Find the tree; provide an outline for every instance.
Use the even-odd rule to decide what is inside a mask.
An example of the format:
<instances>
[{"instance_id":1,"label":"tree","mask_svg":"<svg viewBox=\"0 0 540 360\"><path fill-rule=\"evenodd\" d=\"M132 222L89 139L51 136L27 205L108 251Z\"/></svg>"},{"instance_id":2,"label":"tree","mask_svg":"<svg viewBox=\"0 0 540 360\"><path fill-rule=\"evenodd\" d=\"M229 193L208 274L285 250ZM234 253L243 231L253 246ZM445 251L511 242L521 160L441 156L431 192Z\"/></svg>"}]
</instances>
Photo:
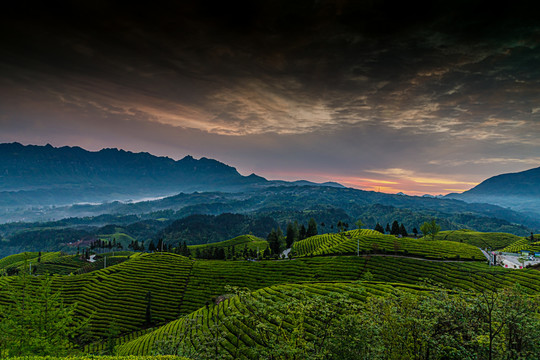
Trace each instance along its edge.
<instances>
[{"instance_id":1,"label":"tree","mask_svg":"<svg viewBox=\"0 0 540 360\"><path fill-rule=\"evenodd\" d=\"M355 224L358 228L360 230L364 225L364 224L361 219L358 219L355 223Z\"/></svg>"},{"instance_id":2,"label":"tree","mask_svg":"<svg viewBox=\"0 0 540 360\"><path fill-rule=\"evenodd\" d=\"M302 224L299 231L299 240L302 240L306 238L306 229L304 225L305 224Z\"/></svg>"},{"instance_id":3,"label":"tree","mask_svg":"<svg viewBox=\"0 0 540 360\"><path fill-rule=\"evenodd\" d=\"M391 231L390 225L388 222L385 229L386 233L390 233Z\"/></svg>"},{"instance_id":4,"label":"tree","mask_svg":"<svg viewBox=\"0 0 540 360\"><path fill-rule=\"evenodd\" d=\"M298 229L297 228L295 232L294 226L293 224L289 222L287 226L286 235L286 248L290 248L292 245L297 239L297 233Z\"/></svg>"},{"instance_id":5,"label":"tree","mask_svg":"<svg viewBox=\"0 0 540 360\"><path fill-rule=\"evenodd\" d=\"M281 250L281 245L283 238L283 234L279 226L277 230L273 229L272 230L267 237L268 245L271 253L274 254L279 254Z\"/></svg>"},{"instance_id":6,"label":"tree","mask_svg":"<svg viewBox=\"0 0 540 360\"><path fill-rule=\"evenodd\" d=\"M314 236L318 234L317 224L314 218L310 218L309 222L308 223L308 227L306 233L306 238Z\"/></svg>"},{"instance_id":7,"label":"tree","mask_svg":"<svg viewBox=\"0 0 540 360\"><path fill-rule=\"evenodd\" d=\"M412 230L415 237L416 239L418 235L418 231L416 227L414 227L413 230Z\"/></svg>"},{"instance_id":8,"label":"tree","mask_svg":"<svg viewBox=\"0 0 540 360\"><path fill-rule=\"evenodd\" d=\"M74 338L84 330L88 321L76 322L75 317L76 305L64 305L60 293L52 290L52 278L47 275L40 278L38 283L33 283L24 271L22 275L17 281L17 286L5 290L9 302L5 305L0 306L0 358L7 354L11 356L40 355L64 355L72 347Z\"/></svg>"},{"instance_id":9,"label":"tree","mask_svg":"<svg viewBox=\"0 0 540 360\"><path fill-rule=\"evenodd\" d=\"M343 232L344 226L344 222L343 222L340 220L339 222L338 220L337 227L338 228L340 233Z\"/></svg>"},{"instance_id":10,"label":"tree","mask_svg":"<svg viewBox=\"0 0 540 360\"><path fill-rule=\"evenodd\" d=\"M383 234L385 233L385 231L383 227L377 222L376 226L375 226L374 230L379 232Z\"/></svg>"},{"instance_id":11,"label":"tree","mask_svg":"<svg viewBox=\"0 0 540 360\"><path fill-rule=\"evenodd\" d=\"M392 225L391 229L390 234L395 236L399 235L400 231L399 224L396 220L392 223Z\"/></svg>"},{"instance_id":12,"label":"tree","mask_svg":"<svg viewBox=\"0 0 540 360\"><path fill-rule=\"evenodd\" d=\"M401 223L400 228L400 233L402 236L403 237L408 237L408 233L404 225L402 224L404 223Z\"/></svg>"},{"instance_id":13,"label":"tree","mask_svg":"<svg viewBox=\"0 0 540 360\"><path fill-rule=\"evenodd\" d=\"M420 230L424 235L425 236L430 236L432 241L433 240L434 240L437 234L440 232L441 228L436 222L434 218L429 222L424 222L422 226L421 224Z\"/></svg>"}]
</instances>

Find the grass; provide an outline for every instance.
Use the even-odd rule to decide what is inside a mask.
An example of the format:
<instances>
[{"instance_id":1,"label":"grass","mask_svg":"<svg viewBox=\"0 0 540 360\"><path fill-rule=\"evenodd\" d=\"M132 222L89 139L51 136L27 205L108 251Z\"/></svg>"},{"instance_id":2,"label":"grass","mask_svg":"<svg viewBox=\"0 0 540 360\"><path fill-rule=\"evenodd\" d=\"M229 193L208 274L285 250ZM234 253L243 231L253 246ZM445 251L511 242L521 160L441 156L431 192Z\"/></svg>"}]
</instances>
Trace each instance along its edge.
<instances>
[{"instance_id":1,"label":"grass","mask_svg":"<svg viewBox=\"0 0 540 360\"><path fill-rule=\"evenodd\" d=\"M482 248L490 248L493 250L497 250L502 249L523 238L516 235L506 233L486 232L481 232L465 229L458 230L442 231L435 237L435 240L442 240L458 242L471 245Z\"/></svg>"},{"instance_id":2,"label":"grass","mask_svg":"<svg viewBox=\"0 0 540 360\"><path fill-rule=\"evenodd\" d=\"M326 234L314 236L300 241L293 244L293 249L295 256L312 256L329 255L356 254L358 248L361 253L375 253L390 254L436 259L484 260L484 257L479 249L472 245L459 243L448 241L433 241L422 239L404 238L400 238L390 235L385 235L373 230L353 230L337 234Z\"/></svg>"}]
</instances>

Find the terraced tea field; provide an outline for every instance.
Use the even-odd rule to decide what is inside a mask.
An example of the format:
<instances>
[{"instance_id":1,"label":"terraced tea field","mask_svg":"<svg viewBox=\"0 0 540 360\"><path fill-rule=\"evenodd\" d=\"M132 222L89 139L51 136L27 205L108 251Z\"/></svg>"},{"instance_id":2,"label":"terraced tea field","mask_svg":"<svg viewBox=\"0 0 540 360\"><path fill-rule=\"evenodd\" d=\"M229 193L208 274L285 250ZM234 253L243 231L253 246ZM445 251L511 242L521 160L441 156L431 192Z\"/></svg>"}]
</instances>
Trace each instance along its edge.
<instances>
[{"instance_id":1,"label":"terraced tea field","mask_svg":"<svg viewBox=\"0 0 540 360\"><path fill-rule=\"evenodd\" d=\"M510 245L501 250L502 252L517 253L523 250L533 251L536 252L540 252L540 241L535 241L537 242L530 243L528 238L521 238L521 239Z\"/></svg>"},{"instance_id":2,"label":"terraced tea field","mask_svg":"<svg viewBox=\"0 0 540 360\"><path fill-rule=\"evenodd\" d=\"M323 282L352 282L367 278L377 282L400 283L413 287L424 284L435 284L445 288L466 290L486 288L502 288L518 283L530 293L540 294L540 272L532 269L514 271L496 267L489 267L483 262L445 262L386 256L344 256L306 257L293 260L263 261L258 262L246 261L193 260L170 253L157 253L134 256L125 262L104 269L80 275L53 276L53 287L60 291L66 304L78 303L77 317L81 319L91 317L88 333L93 339L106 338L110 327L116 327L127 341L133 337L128 335L145 329L145 316L148 303L147 294L151 293L152 326L164 324L199 310L207 305L212 306L227 292L226 285L247 287L253 290L284 284L291 286ZM11 282L12 288L17 289L17 277L0 277L0 290ZM0 291L0 303L5 303L6 299ZM40 278L32 277L33 282Z\"/></svg>"},{"instance_id":3,"label":"terraced tea field","mask_svg":"<svg viewBox=\"0 0 540 360\"><path fill-rule=\"evenodd\" d=\"M204 307L183 318L172 322L154 331L127 343L120 345L117 349L119 355L143 355L150 354L160 342L168 340L170 336L175 336L187 332L191 337L188 341L197 342L197 336L206 331L213 324L224 324L225 333L223 341L219 344L220 348L233 358L237 358L244 354L238 353L239 346L243 345L250 347L261 341L258 337L257 330L250 324L249 320L252 316L250 308L244 305L238 296L224 300L215 306ZM291 296L301 293L308 297L316 295L329 297L333 294L347 295L354 301L364 301L368 296L377 295L390 295L395 288L413 292L424 291L425 288L400 284L362 283L330 283L290 284L273 286L256 291L253 295L259 301L269 304L277 302L286 302L291 300ZM283 331L287 331L287 324L293 323L296 319L288 318L285 314ZM305 321L307 327L317 326L317 321L308 317ZM263 319L268 323L272 323L272 319ZM235 317L235 313L242 315Z\"/></svg>"},{"instance_id":4,"label":"terraced tea field","mask_svg":"<svg viewBox=\"0 0 540 360\"><path fill-rule=\"evenodd\" d=\"M293 244L292 250L295 256L345 255L348 254L356 254L358 248L361 253L375 253L390 254L419 257L434 259L477 260L483 260L485 259L480 250L474 246L450 241L429 241L424 239L400 238L390 235L384 235L373 230L354 230L336 234L329 234L319 235L302 240Z\"/></svg>"},{"instance_id":5,"label":"terraced tea field","mask_svg":"<svg viewBox=\"0 0 540 360\"><path fill-rule=\"evenodd\" d=\"M120 264L101 270L74 276L54 276L53 287L60 291L65 302L69 304L77 303L77 317L82 318L90 318L88 333L91 337L106 337L108 327L114 326L122 333L127 333L139 330L144 327L147 303L147 293L151 293L151 303L152 319L155 324L163 323L177 318L180 314L179 310L185 288L193 262L182 256L167 253L161 254L156 253L138 256ZM5 301L0 295L0 302ZM16 281L11 282L16 286Z\"/></svg>"},{"instance_id":6,"label":"terraced tea field","mask_svg":"<svg viewBox=\"0 0 540 360\"><path fill-rule=\"evenodd\" d=\"M524 238L516 235L505 233L476 232L476 231L465 229L458 230L442 231L435 237L435 240L440 240L453 241L468 244L482 248L490 248L493 250L497 250L502 249Z\"/></svg>"},{"instance_id":7,"label":"terraced tea field","mask_svg":"<svg viewBox=\"0 0 540 360\"><path fill-rule=\"evenodd\" d=\"M36 275L40 275L48 273L62 275L86 273L104 268L106 266L111 266L127 260L128 258L140 255L142 253L136 253L125 251L123 252L115 252L105 253L97 255L95 262L91 263L79 258L81 256L65 254L62 252L43 252L40 257L38 252L27 253L12 255L0 260L0 271L16 268L20 271L24 269L32 269L32 273ZM103 259L107 256L107 260Z\"/></svg>"}]
</instances>

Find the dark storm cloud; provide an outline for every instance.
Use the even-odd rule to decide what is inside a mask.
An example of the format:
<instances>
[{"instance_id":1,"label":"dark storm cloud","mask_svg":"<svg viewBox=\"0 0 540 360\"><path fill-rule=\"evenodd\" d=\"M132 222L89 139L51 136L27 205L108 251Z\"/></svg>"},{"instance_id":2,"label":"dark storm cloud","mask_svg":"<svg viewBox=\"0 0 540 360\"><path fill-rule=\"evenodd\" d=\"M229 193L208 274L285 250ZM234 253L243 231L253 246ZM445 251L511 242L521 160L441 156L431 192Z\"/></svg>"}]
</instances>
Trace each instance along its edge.
<instances>
[{"instance_id":1,"label":"dark storm cloud","mask_svg":"<svg viewBox=\"0 0 540 360\"><path fill-rule=\"evenodd\" d=\"M366 178L369 174L421 178L435 174L476 181L494 173L533 166L538 159L540 124L540 27L527 3L517 1L499 8L493 3L473 1L417 3L385 1L267 1L183 1L146 4L92 1L79 1L58 3L26 2L6 5L0 24L0 121L2 141L50 142L85 145L89 147L114 146L180 156L187 153L217 157L247 170L270 173L324 173Z\"/></svg>"}]
</instances>

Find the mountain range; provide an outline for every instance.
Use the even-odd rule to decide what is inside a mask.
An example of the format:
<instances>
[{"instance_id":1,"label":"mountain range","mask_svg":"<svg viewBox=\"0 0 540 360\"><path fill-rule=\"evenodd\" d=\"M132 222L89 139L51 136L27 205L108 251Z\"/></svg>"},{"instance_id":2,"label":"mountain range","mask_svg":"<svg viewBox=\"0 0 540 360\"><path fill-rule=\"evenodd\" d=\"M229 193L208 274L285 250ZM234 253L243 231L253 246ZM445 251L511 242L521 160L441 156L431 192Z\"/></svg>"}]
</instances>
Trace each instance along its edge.
<instances>
[{"instance_id":1,"label":"mountain range","mask_svg":"<svg viewBox=\"0 0 540 360\"><path fill-rule=\"evenodd\" d=\"M522 228L509 229L515 224L540 229L540 222L532 210L528 215L494 205L476 203L487 203L494 199L528 199L532 209L538 205L538 176L540 168L517 174L507 174L492 178L463 194L450 194L444 198L408 196L404 194L388 194L348 188L333 182L318 184L303 180L292 182L277 180L271 181L254 174L243 176L235 168L212 159L187 156L180 160L115 149L105 149L93 152L77 147L61 147L11 144L0 144L0 222L25 221L45 221L73 217L92 217L105 214L122 215L137 215L168 211L175 211L174 218L198 214L218 215L225 212L248 214L270 215L279 222L284 222L292 212L312 211L322 206L337 210L350 221L360 216L372 218L369 213L374 205L392 207L381 212L376 210L382 218L398 213L413 219L409 223L416 226L419 219L434 216L448 221L447 228L466 226L485 231L494 226L501 230L507 228L509 232L524 233ZM153 200L135 202L128 200L146 198ZM417 215L404 215L404 209ZM373 217L368 223L375 222L379 219Z\"/></svg>"},{"instance_id":2,"label":"mountain range","mask_svg":"<svg viewBox=\"0 0 540 360\"><path fill-rule=\"evenodd\" d=\"M226 239L234 235L231 226L217 225L210 230L206 228L215 219L236 219L236 228L262 236L276 225L284 229L291 220L305 224L314 217L324 231L332 232L339 221L352 224L360 218L368 228L374 228L377 222L384 225L397 220L411 230L434 218L445 230L467 228L479 231L499 231L524 236L540 228L540 222L534 212L527 214L477 200L496 198L511 198L538 199L538 168L524 173L502 175L488 180L467 192L443 197L425 197L383 193L347 188L335 183L318 184L303 180L292 182L276 180L270 181L254 174L243 176L234 168L215 160L188 156L180 160L114 149L91 152L78 147L27 146L14 143L0 145L0 224L0 256L23 251L60 250L69 242L76 242L102 234L123 232L140 241L162 238L177 241L182 233L192 243ZM152 198L144 201L125 201L142 197Z\"/></svg>"},{"instance_id":3,"label":"mountain range","mask_svg":"<svg viewBox=\"0 0 540 360\"><path fill-rule=\"evenodd\" d=\"M136 153L115 149L105 149L95 152L88 151L79 147L61 147L29 145L25 146L19 143L0 143L0 206L55 205L64 205L76 203L99 203L108 201L138 199L149 197L160 197L184 192L207 191L236 192L276 185L308 185L342 187L339 183L330 183L318 184L303 180L295 182L277 181L270 181L254 174L243 176L235 168L215 160L206 158L196 159L191 156L187 156L180 160L155 156L148 153Z\"/></svg>"},{"instance_id":4,"label":"mountain range","mask_svg":"<svg viewBox=\"0 0 540 360\"><path fill-rule=\"evenodd\" d=\"M520 172L501 174L487 179L473 188L460 194L453 193L446 195L446 198L459 199L471 203L473 202L494 204L510 208L517 211L528 213L534 216L540 215L540 167Z\"/></svg>"}]
</instances>

